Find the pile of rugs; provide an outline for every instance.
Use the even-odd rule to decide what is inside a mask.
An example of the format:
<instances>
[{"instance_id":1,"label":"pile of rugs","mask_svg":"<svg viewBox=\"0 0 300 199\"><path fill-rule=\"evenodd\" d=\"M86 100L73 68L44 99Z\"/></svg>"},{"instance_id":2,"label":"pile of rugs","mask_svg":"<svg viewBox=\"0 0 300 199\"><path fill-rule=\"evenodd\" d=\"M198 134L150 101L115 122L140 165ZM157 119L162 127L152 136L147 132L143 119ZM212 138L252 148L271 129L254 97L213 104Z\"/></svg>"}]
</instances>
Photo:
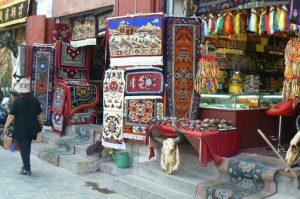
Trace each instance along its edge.
<instances>
[{"instance_id":1,"label":"pile of rugs","mask_svg":"<svg viewBox=\"0 0 300 199\"><path fill-rule=\"evenodd\" d=\"M277 189L275 179L275 174L278 170L284 168L278 161L278 159L260 156L241 153L240 155L228 159L224 157L222 164L218 168L220 175L218 179L203 183L197 184L197 191L201 199L224 198L264 198L272 195L276 193Z\"/></svg>"}]
</instances>

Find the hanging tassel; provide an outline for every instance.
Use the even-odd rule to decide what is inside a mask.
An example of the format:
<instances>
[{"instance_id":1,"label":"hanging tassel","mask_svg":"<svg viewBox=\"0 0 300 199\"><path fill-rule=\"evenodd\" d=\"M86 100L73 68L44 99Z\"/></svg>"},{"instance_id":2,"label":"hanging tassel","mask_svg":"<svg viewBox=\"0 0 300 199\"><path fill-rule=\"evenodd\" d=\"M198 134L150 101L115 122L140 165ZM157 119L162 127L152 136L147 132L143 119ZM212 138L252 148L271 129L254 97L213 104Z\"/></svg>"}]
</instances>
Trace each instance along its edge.
<instances>
[{"instance_id":1,"label":"hanging tassel","mask_svg":"<svg viewBox=\"0 0 300 199\"><path fill-rule=\"evenodd\" d=\"M235 34L239 34L243 31L241 31L242 22L241 11L237 11L237 14L236 12L234 23L235 23L234 28L234 30Z\"/></svg>"},{"instance_id":2,"label":"hanging tassel","mask_svg":"<svg viewBox=\"0 0 300 199\"><path fill-rule=\"evenodd\" d=\"M202 24L201 24L203 32L202 32L204 36L208 36L209 34L208 26L207 19L207 18L204 14L201 18L202 22Z\"/></svg>"},{"instance_id":3,"label":"hanging tassel","mask_svg":"<svg viewBox=\"0 0 300 199\"><path fill-rule=\"evenodd\" d=\"M208 25L209 33L210 34L212 34L214 31L216 27L216 21L214 16L211 12L209 15Z\"/></svg>"},{"instance_id":4,"label":"hanging tassel","mask_svg":"<svg viewBox=\"0 0 300 199\"><path fill-rule=\"evenodd\" d=\"M286 31L289 26L288 21L288 9L286 5L282 5L281 8L280 17L279 26L279 30L283 32L284 31Z\"/></svg>"},{"instance_id":5,"label":"hanging tassel","mask_svg":"<svg viewBox=\"0 0 300 199\"><path fill-rule=\"evenodd\" d=\"M270 6L268 17L267 29L267 33L270 35L274 34L275 30L275 8L273 5L271 8Z\"/></svg>"},{"instance_id":6,"label":"hanging tassel","mask_svg":"<svg viewBox=\"0 0 300 199\"><path fill-rule=\"evenodd\" d=\"M223 32L224 28L224 18L223 14L218 14L218 17L216 25L215 33L217 34L221 34Z\"/></svg>"},{"instance_id":7,"label":"hanging tassel","mask_svg":"<svg viewBox=\"0 0 300 199\"><path fill-rule=\"evenodd\" d=\"M251 11L249 26L249 31L256 32L258 32L258 24L257 26L258 22L258 10L254 8L252 8Z\"/></svg>"},{"instance_id":8,"label":"hanging tassel","mask_svg":"<svg viewBox=\"0 0 300 199\"><path fill-rule=\"evenodd\" d=\"M275 17L274 21L275 19L274 24L274 28L275 32L278 31L279 31L280 20L280 16L282 11L282 9L280 5L277 5L276 8Z\"/></svg>"},{"instance_id":9,"label":"hanging tassel","mask_svg":"<svg viewBox=\"0 0 300 199\"><path fill-rule=\"evenodd\" d=\"M233 33L234 29L234 17L232 13L233 12L227 12L227 14L225 14L224 28L224 32L225 34L229 34Z\"/></svg>"},{"instance_id":10,"label":"hanging tassel","mask_svg":"<svg viewBox=\"0 0 300 199\"><path fill-rule=\"evenodd\" d=\"M266 23L267 10L265 7L262 12L261 12L259 24L259 34L261 34L265 32L266 32L265 21Z\"/></svg>"}]
</instances>

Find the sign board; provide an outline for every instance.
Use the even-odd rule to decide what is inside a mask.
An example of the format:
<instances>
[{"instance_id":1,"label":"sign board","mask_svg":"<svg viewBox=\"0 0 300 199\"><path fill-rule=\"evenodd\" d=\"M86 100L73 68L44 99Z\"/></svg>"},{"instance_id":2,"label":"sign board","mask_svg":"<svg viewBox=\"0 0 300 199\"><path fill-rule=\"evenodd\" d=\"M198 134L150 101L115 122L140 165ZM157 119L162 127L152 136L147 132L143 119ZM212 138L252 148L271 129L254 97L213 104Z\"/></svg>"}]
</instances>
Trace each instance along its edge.
<instances>
[{"instance_id":1,"label":"sign board","mask_svg":"<svg viewBox=\"0 0 300 199\"><path fill-rule=\"evenodd\" d=\"M4 28L4 27L20 23L25 22L28 14L30 0L0 0L0 28Z\"/></svg>"}]
</instances>

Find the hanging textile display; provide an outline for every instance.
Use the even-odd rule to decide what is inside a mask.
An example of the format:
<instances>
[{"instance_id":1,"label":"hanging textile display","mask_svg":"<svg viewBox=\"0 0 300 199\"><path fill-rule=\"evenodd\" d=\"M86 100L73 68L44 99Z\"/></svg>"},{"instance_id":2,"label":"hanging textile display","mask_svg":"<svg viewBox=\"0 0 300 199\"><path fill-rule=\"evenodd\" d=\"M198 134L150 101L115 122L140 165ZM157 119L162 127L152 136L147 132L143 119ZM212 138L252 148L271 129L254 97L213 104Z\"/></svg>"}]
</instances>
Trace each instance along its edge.
<instances>
[{"instance_id":1,"label":"hanging textile display","mask_svg":"<svg viewBox=\"0 0 300 199\"><path fill-rule=\"evenodd\" d=\"M69 43L71 38L71 29L69 25L70 24L59 23L55 23L57 24L53 24L52 31L52 38L53 42L60 40L64 42L65 42Z\"/></svg>"},{"instance_id":2,"label":"hanging textile display","mask_svg":"<svg viewBox=\"0 0 300 199\"><path fill-rule=\"evenodd\" d=\"M220 13L218 13L218 19L217 17L216 27L214 33L217 34L222 34L224 29L224 15Z\"/></svg>"},{"instance_id":3,"label":"hanging textile display","mask_svg":"<svg viewBox=\"0 0 300 199\"><path fill-rule=\"evenodd\" d=\"M91 49L86 47L75 48L71 47L69 43L59 41L58 40L56 44L57 58L57 67L55 74L55 78L57 79L72 80L89 80L89 66L91 59Z\"/></svg>"},{"instance_id":4,"label":"hanging textile display","mask_svg":"<svg viewBox=\"0 0 300 199\"><path fill-rule=\"evenodd\" d=\"M125 71L125 78L126 82L125 91L125 98L128 99L155 99L162 98L163 93L164 89L164 79L162 71L162 69L155 67L133 67L135 68L130 68Z\"/></svg>"},{"instance_id":5,"label":"hanging textile display","mask_svg":"<svg viewBox=\"0 0 300 199\"><path fill-rule=\"evenodd\" d=\"M195 119L198 111L199 103L199 96L193 89L193 83L196 73L196 68L200 55L200 23L195 19L187 18L166 17L166 28L167 32L166 37L166 56L167 78L168 87L167 90L167 102L168 106L167 109L170 116L175 116L181 118L188 117L188 119Z\"/></svg>"},{"instance_id":6,"label":"hanging textile display","mask_svg":"<svg viewBox=\"0 0 300 199\"><path fill-rule=\"evenodd\" d=\"M218 89L218 83L220 79L220 72L218 63L215 58L216 57L203 57L202 56L198 65L199 69L195 80L194 87L195 91L200 94L201 93L216 93Z\"/></svg>"},{"instance_id":7,"label":"hanging textile display","mask_svg":"<svg viewBox=\"0 0 300 199\"><path fill-rule=\"evenodd\" d=\"M263 8L260 15L259 26L259 34L261 34L267 31L266 26L267 22L268 24L267 19L267 8Z\"/></svg>"},{"instance_id":8,"label":"hanging textile display","mask_svg":"<svg viewBox=\"0 0 300 199\"><path fill-rule=\"evenodd\" d=\"M10 88L12 87L12 83L13 67L13 54L11 50L5 47L1 48L0 49L0 84L1 88L7 87Z\"/></svg>"},{"instance_id":9,"label":"hanging textile display","mask_svg":"<svg viewBox=\"0 0 300 199\"><path fill-rule=\"evenodd\" d=\"M226 34L232 34L234 31L235 19L232 13L233 12L228 11L230 12L227 12L224 16L224 31L222 31Z\"/></svg>"},{"instance_id":10,"label":"hanging textile display","mask_svg":"<svg viewBox=\"0 0 300 199\"><path fill-rule=\"evenodd\" d=\"M215 17L211 12L209 15L208 26L208 30L209 34L213 34L215 30L216 26L216 21Z\"/></svg>"},{"instance_id":11,"label":"hanging textile display","mask_svg":"<svg viewBox=\"0 0 300 199\"><path fill-rule=\"evenodd\" d=\"M105 72L105 76L103 84L103 99L104 101L103 126L102 145L106 147L117 149L125 149L126 147L123 138L123 110L125 81L124 76L124 70L108 70Z\"/></svg>"},{"instance_id":12,"label":"hanging textile display","mask_svg":"<svg viewBox=\"0 0 300 199\"><path fill-rule=\"evenodd\" d=\"M300 89L300 59L300 54L299 50L300 46L300 39L298 38L293 38L291 39L290 39L286 46L285 51L285 73L284 71L285 78L283 88L283 95L284 99L289 100L293 100L296 106L299 101Z\"/></svg>"},{"instance_id":13,"label":"hanging textile display","mask_svg":"<svg viewBox=\"0 0 300 199\"><path fill-rule=\"evenodd\" d=\"M209 33L208 20L206 16L207 15L202 15L201 18L201 32L203 36L207 36L211 33Z\"/></svg>"},{"instance_id":14,"label":"hanging textile display","mask_svg":"<svg viewBox=\"0 0 300 199\"><path fill-rule=\"evenodd\" d=\"M252 8L251 11L249 25L249 31L256 32L257 34L258 30L258 18L259 20L258 14L258 10L256 8Z\"/></svg>"},{"instance_id":15,"label":"hanging textile display","mask_svg":"<svg viewBox=\"0 0 300 199\"><path fill-rule=\"evenodd\" d=\"M276 13L276 11L274 6L270 7L268 16L267 27L267 31L268 35L270 35L274 34L276 30L275 29L275 23L276 17L275 19Z\"/></svg>"},{"instance_id":16,"label":"hanging textile display","mask_svg":"<svg viewBox=\"0 0 300 199\"><path fill-rule=\"evenodd\" d=\"M47 125L51 125L51 114L52 98L54 82L54 75L55 53L55 49L52 45L43 44L39 45L34 45L32 48L32 62L31 77L31 81L33 85L33 89L34 95L39 101L41 105L44 115L45 113L44 124Z\"/></svg>"},{"instance_id":17,"label":"hanging textile display","mask_svg":"<svg viewBox=\"0 0 300 199\"><path fill-rule=\"evenodd\" d=\"M109 10L96 14L96 23L97 31L97 35L104 35L105 33L106 26L107 20L107 18L113 17L113 11L114 10L110 9Z\"/></svg>"},{"instance_id":18,"label":"hanging textile display","mask_svg":"<svg viewBox=\"0 0 300 199\"><path fill-rule=\"evenodd\" d=\"M111 66L125 66L148 65L163 65L163 40L162 42L163 34L163 28L162 13L157 14L148 14L136 16L124 17L117 17L108 19L108 27L107 36L109 41L110 63Z\"/></svg>"},{"instance_id":19,"label":"hanging textile display","mask_svg":"<svg viewBox=\"0 0 300 199\"><path fill-rule=\"evenodd\" d=\"M151 99L129 99L131 100L126 100L125 115L125 124L131 126L132 126L132 131L128 131L124 132L124 138L126 138L136 140L145 140L145 130L147 126L157 119L157 110L158 104L157 100Z\"/></svg>"},{"instance_id":20,"label":"hanging textile display","mask_svg":"<svg viewBox=\"0 0 300 199\"><path fill-rule=\"evenodd\" d=\"M299 0L290 0L290 5L289 14L290 20L292 23L300 25L300 4Z\"/></svg>"},{"instance_id":21,"label":"hanging textile display","mask_svg":"<svg viewBox=\"0 0 300 199\"><path fill-rule=\"evenodd\" d=\"M86 14L79 16L71 18L72 30L72 34L70 43L72 47L79 47L91 45L96 45L96 18L94 14L90 13L91 14Z\"/></svg>"}]
</instances>

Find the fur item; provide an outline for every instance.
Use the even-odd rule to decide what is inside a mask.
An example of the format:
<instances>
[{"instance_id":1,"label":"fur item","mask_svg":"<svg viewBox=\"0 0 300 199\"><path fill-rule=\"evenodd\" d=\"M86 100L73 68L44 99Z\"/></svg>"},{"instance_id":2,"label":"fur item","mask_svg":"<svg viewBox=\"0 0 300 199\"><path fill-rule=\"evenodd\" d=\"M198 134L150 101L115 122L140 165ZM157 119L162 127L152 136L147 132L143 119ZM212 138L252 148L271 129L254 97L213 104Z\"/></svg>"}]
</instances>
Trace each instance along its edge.
<instances>
[{"instance_id":1,"label":"fur item","mask_svg":"<svg viewBox=\"0 0 300 199\"><path fill-rule=\"evenodd\" d=\"M86 152L87 155L92 155L99 154L99 157L102 157L102 151L103 149L102 142L98 140L99 141L97 141L89 146L87 147Z\"/></svg>"},{"instance_id":2,"label":"fur item","mask_svg":"<svg viewBox=\"0 0 300 199\"><path fill-rule=\"evenodd\" d=\"M163 141L163 146L161 150L162 151L160 164L162 169L166 171L167 174L171 174L172 172L177 170L179 168L180 160L180 156L178 147L175 141L171 138L167 138L167 139Z\"/></svg>"},{"instance_id":3,"label":"fur item","mask_svg":"<svg viewBox=\"0 0 300 199\"><path fill-rule=\"evenodd\" d=\"M287 164L291 167L292 167L295 162L296 162L299 157L300 153L300 129L298 121L300 117L300 115L299 115L296 120L297 132L296 134L290 142L290 146L287 152L286 157Z\"/></svg>"}]
</instances>

